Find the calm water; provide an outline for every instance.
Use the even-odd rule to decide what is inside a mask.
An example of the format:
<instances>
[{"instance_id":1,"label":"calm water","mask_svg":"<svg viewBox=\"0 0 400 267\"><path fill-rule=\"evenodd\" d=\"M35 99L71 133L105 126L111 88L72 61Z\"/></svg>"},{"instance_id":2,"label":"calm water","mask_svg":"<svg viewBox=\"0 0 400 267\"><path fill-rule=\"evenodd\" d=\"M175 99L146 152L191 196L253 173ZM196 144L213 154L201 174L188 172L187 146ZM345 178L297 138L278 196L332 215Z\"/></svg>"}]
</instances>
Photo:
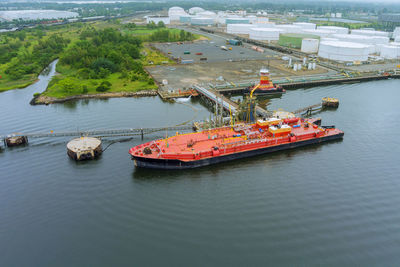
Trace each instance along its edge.
<instances>
[{"instance_id":1,"label":"calm water","mask_svg":"<svg viewBox=\"0 0 400 267\"><path fill-rule=\"evenodd\" d=\"M226 266L249 265L253 266L278 265L367 265L394 266L400 264L400 176L399 153L400 109L398 105L400 80L389 80L350 85L342 85L290 91L281 98L269 101L270 109L284 108L291 110L319 101L324 96L338 97L341 101L339 109L318 114L326 125L334 124L345 132L344 140L323 145L288 151L187 171L156 171L135 169L128 155L128 148L141 142L137 139L112 145L99 160L79 163L69 160L65 146L68 139L32 140L29 146L0 151L0 266ZM104 128L117 128L171 125L193 118L202 119L208 116L207 110L195 102L195 109L179 104L164 103L157 98L132 98L82 101L48 106L30 106L28 102L34 92L43 90L43 80L31 88L0 93L1 134L18 130L27 131Z\"/></svg>"}]
</instances>

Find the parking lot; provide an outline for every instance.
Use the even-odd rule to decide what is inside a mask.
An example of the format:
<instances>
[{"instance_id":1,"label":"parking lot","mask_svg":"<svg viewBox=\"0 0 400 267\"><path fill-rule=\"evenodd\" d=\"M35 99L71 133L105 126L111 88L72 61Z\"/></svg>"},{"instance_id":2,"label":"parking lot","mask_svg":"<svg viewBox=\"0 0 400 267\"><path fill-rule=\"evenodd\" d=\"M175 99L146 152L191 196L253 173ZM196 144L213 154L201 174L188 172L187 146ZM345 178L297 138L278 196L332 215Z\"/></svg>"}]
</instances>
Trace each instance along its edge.
<instances>
[{"instance_id":1,"label":"parking lot","mask_svg":"<svg viewBox=\"0 0 400 267\"><path fill-rule=\"evenodd\" d=\"M265 50L264 53L252 50L242 46L235 46L226 44L226 39L221 37L207 36L210 40L202 40L191 42L186 42L181 44L177 43L170 43L154 44L155 47L171 58L175 59L190 60L194 60L195 63L201 62L222 62L231 61L254 60L262 60L268 57L279 56L279 54L271 50ZM228 50L221 49L221 46L225 46ZM199 59L206 58L206 60L202 61ZM185 51L191 53L185 55ZM201 55L196 55L196 53L201 53Z\"/></svg>"}]
</instances>

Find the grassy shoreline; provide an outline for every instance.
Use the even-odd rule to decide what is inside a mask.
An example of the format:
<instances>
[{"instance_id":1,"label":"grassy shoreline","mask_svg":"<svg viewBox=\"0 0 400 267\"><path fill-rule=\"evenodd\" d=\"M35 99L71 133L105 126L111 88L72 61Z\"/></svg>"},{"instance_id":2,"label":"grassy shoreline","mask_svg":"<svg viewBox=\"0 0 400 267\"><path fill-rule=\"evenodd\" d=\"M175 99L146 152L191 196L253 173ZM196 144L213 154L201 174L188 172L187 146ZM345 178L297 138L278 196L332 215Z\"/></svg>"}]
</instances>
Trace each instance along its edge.
<instances>
[{"instance_id":1,"label":"grassy shoreline","mask_svg":"<svg viewBox=\"0 0 400 267\"><path fill-rule=\"evenodd\" d=\"M56 35L66 39L68 43L64 49L50 56L62 58L56 67L57 74L53 76L45 91L35 93L34 100L39 98L54 99L64 100L72 97L87 98L97 95L101 96L124 94L140 95L140 92L154 91L159 88L150 75L143 68L147 66L166 64L177 64L152 46L148 39L165 38L166 31L171 33L170 38L180 38L180 30L167 28L144 29L145 26L139 26L135 29L125 29L123 25L115 24L111 22L98 22L94 23L87 23L71 24L64 27L51 27L29 30L25 32L25 37L20 44L15 56L11 60L0 65L0 92L26 87L36 82L40 73L33 73L24 75L19 79L12 78L5 70L14 63L17 59L21 61L27 53L33 53L37 45ZM74 52L78 43L84 41L94 43L93 39L98 38L92 29L97 29L100 34L103 29L113 29L121 34L142 40L139 48L140 56L130 58L137 62L129 66L123 56L124 51L120 43L116 42L108 51L116 51L121 54L125 65L116 66L117 70L109 70L107 74L102 73L103 65L93 74L93 63L87 63L82 60L83 65L78 65L72 62L78 62L83 58L78 56L77 60L62 61L63 57L68 56L68 51ZM16 36L0 35L0 44L7 44L7 40L14 38L14 42L19 42ZM195 40L202 39L201 35L182 34L186 38L191 38ZM107 61L109 52L105 52L97 57ZM92 57L85 60L96 60L92 53L87 55ZM122 42L131 40L120 36ZM87 36L81 35L88 31ZM109 48L112 41L108 40ZM98 90L102 86L105 90ZM82 75L82 70L87 71Z\"/></svg>"}]
</instances>

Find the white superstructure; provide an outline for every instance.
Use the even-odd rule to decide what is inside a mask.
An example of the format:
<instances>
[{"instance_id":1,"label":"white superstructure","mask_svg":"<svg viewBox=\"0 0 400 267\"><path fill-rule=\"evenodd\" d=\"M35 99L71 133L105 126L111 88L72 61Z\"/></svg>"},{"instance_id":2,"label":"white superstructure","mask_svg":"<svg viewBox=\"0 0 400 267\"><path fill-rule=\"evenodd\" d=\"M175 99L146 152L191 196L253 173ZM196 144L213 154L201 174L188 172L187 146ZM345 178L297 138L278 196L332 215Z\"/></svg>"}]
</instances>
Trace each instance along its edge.
<instances>
[{"instance_id":1,"label":"white superstructure","mask_svg":"<svg viewBox=\"0 0 400 267\"><path fill-rule=\"evenodd\" d=\"M369 49L370 49L369 45L357 43L336 41L337 42L324 41L320 43L318 55L320 57L333 60L342 61L368 61Z\"/></svg>"}]
</instances>

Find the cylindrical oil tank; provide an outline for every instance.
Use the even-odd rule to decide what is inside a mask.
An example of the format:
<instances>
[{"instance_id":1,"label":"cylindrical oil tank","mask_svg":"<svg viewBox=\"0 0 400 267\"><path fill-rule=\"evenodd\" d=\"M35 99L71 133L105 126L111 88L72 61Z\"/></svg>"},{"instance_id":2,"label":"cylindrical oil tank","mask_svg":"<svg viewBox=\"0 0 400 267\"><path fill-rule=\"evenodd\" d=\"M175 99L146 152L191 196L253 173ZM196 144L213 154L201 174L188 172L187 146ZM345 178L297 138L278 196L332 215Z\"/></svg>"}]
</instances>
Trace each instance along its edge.
<instances>
[{"instance_id":1,"label":"cylindrical oil tank","mask_svg":"<svg viewBox=\"0 0 400 267\"><path fill-rule=\"evenodd\" d=\"M298 23L293 23L293 25L297 26L303 29L304 31L304 29L308 29L312 30L316 29L316 24L312 23L300 22L296 22Z\"/></svg>"},{"instance_id":2,"label":"cylindrical oil tank","mask_svg":"<svg viewBox=\"0 0 400 267\"><path fill-rule=\"evenodd\" d=\"M337 34L347 34L349 33L349 29L344 27L330 26L318 26L317 29L323 30L327 30Z\"/></svg>"},{"instance_id":3,"label":"cylindrical oil tank","mask_svg":"<svg viewBox=\"0 0 400 267\"><path fill-rule=\"evenodd\" d=\"M316 53L318 52L319 40L317 39L306 38L302 40L301 49L302 52L307 53Z\"/></svg>"},{"instance_id":4,"label":"cylindrical oil tank","mask_svg":"<svg viewBox=\"0 0 400 267\"><path fill-rule=\"evenodd\" d=\"M343 61L368 61L369 48L370 49L369 45L357 43L347 42L333 42L325 41L320 43L318 55L320 57L332 60Z\"/></svg>"},{"instance_id":5,"label":"cylindrical oil tank","mask_svg":"<svg viewBox=\"0 0 400 267\"><path fill-rule=\"evenodd\" d=\"M387 32L371 30L362 30L354 29L356 30L351 30L351 34L359 35L376 36L381 36L388 37L389 35L389 33Z\"/></svg>"},{"instance_id":6,"label":"cylindrical oil tank","mask_svg":"<svg viewBox=\"0 0 400 267\"><path fill-rule=\"evenodd\" d=\"M254 25L252 24L228 24L227 27L227 33L234 34L249 34L251 28L254 28Z\"/></svg>"},{"instance_id":7,"label":"cylindrical oil tank","mask_svg":"<svg viewBox=\"0 0 400 267\"><path fill-rule=\"evenodd\" d=\"M282 31L283 30L272 28L251 28L249 33L249 37L250 39L259 40L271 41L275 41L279 40L279 35Z\"/></svg>"},{"instance_id":8,"label":"cylindrical oil tank","mask_svg":"<svg viewBox=\"0 0 400 267\"><path fill-rule=\"evenodd\" d=\"M384 45L381 47L380 56L387 59L397 59L400 55L400 46L390 45Z\"/></svg>"}]
</instances>

